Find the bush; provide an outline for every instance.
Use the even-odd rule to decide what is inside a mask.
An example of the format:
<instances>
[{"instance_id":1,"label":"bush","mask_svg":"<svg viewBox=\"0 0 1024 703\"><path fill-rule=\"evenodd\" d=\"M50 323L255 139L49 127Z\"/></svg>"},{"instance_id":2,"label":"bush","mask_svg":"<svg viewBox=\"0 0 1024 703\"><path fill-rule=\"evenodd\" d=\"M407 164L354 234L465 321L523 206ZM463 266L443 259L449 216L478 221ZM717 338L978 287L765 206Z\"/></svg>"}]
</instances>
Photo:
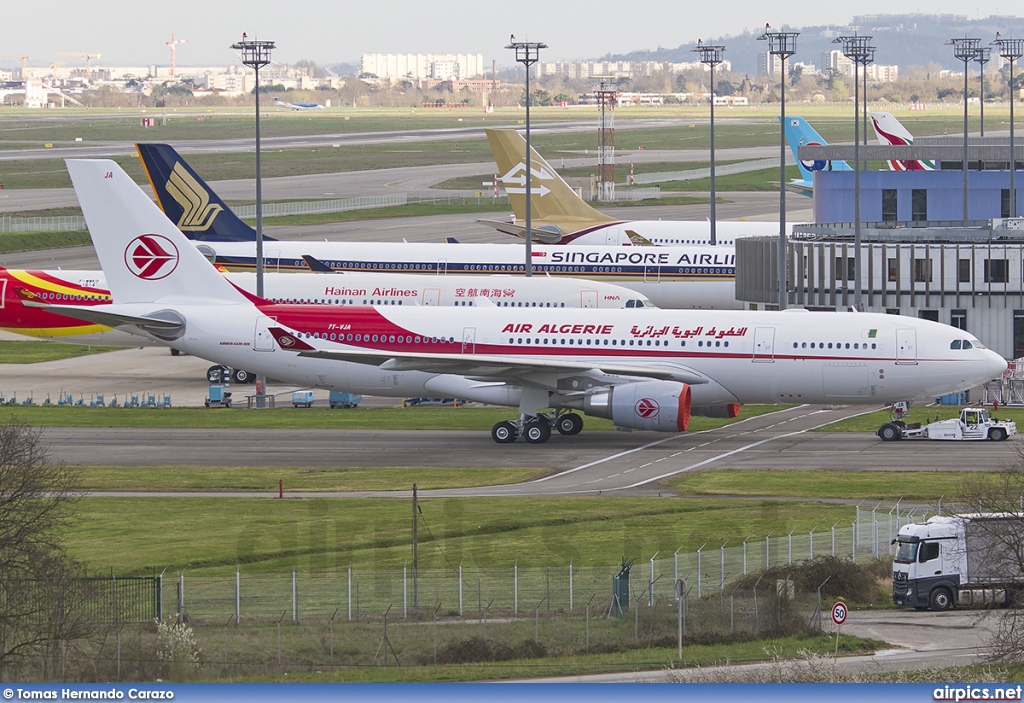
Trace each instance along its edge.
<instances>
[{"instance_id":1,"label":"bush","mask_svg":"<svg viewBox=\"0 0 1024 703\"><path fill-rule=\"evenodd\" d=\"M822 597L841 598L847 601L866 605L877 604L880 600L880 582L889 580L891 576L891 562L886 560L876 560L864 563L858 563L832 556L819 556L813 560L795 564L775 567L765 571L748 574L735 583L740 590L752 589L756 582L761 579L759 590L774 589L776 580L792 580L798 593L815 594L820 585Z\"/></svg>"}]
</instances>

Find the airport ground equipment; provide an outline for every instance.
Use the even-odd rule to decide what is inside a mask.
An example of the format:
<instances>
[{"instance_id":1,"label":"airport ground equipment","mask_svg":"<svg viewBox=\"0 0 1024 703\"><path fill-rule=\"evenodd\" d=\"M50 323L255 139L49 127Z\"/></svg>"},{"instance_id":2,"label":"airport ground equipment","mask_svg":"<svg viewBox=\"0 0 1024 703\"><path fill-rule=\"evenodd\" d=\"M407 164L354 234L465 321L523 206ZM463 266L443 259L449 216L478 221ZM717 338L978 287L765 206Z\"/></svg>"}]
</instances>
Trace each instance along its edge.
<instances>
[{"instance_id":1,"label":"airport ground equipment","mask_svg":"<svg viewBox=\"0 0 1024 703\"><path fill-rule=\"evenodd\" d=\"M963 441L968 440L985 440L1002 441L1017 433L1016 425L1013 421L990 418L986 409L979 407L970 407L962 409L958 418L937 421L930 423L906 423L907 408L905 403L896 403L891 410L892 421L881 426L876 433L883 441L893 441L910 438Z\"/></svg>"},{"instance_id":2,"label":"airport ground equipment","mask_svg":"<svg viewBox=\"0 0 1024 703\"><path fill-rule=\"evenodd\" d=\"M1019 558L1019 544L1024 535L1024 514L990 513L977 513L951 516L935 516L922 523L913 523L902 526L894 542L897 546L893 567L893 601L897 605L942 611L958 606L1024 605L1024 565Z\"/></svg>"},{"instance_id":3,"label":"airport ground equipment","mask_svg":"<svg viewBox=\"0 0 1024 703\"><path fill-rule=\"evenodd\" d=\"M362 395L336 391L331 391L329 395L329 406L331 409L342 408L355 408L362 399Z\"/></svg>"},{"instance_id":4,"label":"airport ground equipment","mask_svg":"<svg viewBox=\"0 0 1024 703\"><path fill-rule=\"evenodd\" d=\"M210 385L208 395L204 403L206 407L222 407L231 408L231 392L227 390L227 386L221 385Z\"/></svg>"},{"instance_id":5,"label":"airport ground equipment","mask_svg":"<svg viewBox=\"0 0 1024 703\"><path fill-rule=\"evenodd\" d=\"M293 407L300 408L298 407L311 408L315 399L314 390L301 390L292 392L291 400Z\"/></svg>"}]
</instances>

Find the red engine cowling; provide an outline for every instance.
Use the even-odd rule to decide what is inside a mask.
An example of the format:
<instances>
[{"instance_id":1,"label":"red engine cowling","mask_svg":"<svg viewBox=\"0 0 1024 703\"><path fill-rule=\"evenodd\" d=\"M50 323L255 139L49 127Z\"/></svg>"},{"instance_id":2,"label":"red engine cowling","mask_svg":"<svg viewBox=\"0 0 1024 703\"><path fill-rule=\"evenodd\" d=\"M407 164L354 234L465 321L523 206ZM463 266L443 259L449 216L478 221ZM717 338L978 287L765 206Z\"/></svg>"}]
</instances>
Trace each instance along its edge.
<instances>
[{"instance_id":1,"label":"red engine cowling","mask_svg":"<svg viewBox=\"0 0 1024 703\"><path fill-rule=\"evenodd\" d=\"M667 432L681 432L687 429L691 414L691 390L688 384L670 381L646 381L614 386L603 392L586 397L583 401L581 409L588 415L609 418L619 427Z\"/></svg>"}]
</instances>

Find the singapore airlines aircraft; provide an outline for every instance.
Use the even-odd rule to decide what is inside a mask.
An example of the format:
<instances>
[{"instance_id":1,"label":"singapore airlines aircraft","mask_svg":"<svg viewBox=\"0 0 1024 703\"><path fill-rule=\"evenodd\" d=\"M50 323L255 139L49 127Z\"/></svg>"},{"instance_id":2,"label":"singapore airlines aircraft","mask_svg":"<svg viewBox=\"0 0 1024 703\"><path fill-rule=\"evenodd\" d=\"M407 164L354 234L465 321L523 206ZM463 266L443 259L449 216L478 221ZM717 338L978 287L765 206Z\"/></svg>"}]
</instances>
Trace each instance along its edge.
<instances>
[{"instance_id":1,"label":"singapore airlines aircraft","mask_svg":"<svg viewBox=\"0 0 1024 703\"><path fill-rule=\"evenodd\" d=\"M533 240L546 244L631 245L651 245L710 244L710 225L708 221L687 221L669 220L623 221L600 212L585 202L531 146L531 234ZM525 140L517 131L510 129L487 129L486 132L502 182L514 213L514 221L479 220L501 232L522 238L525 234L526 189ZM722 221L716 222L716 237L718 245L731 247L738 236L778 234L778 226L771 223Z\"/></svg>"},{"instance_id":2,"label":"singapore airlines aircraft","mask_svg":"<svg viewBox=\"0 0 1024 703\"><path fill-rule=\"evenodd\" d=\"M735 248L732 244L712 246L692 244L660 247L580 246L534 246L532 250L532 272L557 278L572 277L608 281L643 294L656 306L666 308L741 308L735 297ZM517 244L473 244L279 241L264 239L264 265L269 272L308 271L304 256L309 255L338 271L445 274L451 276L522 273L526 268L524 248ZM210 260L229 270L255 270L255 231L239 219L171 147L160 144L136 144L161 208Z\"/></svg>"},{"instance_id":3,"label":"singapore airlines aircraft","mask_svg":"<svg viewBox=\"0 0 1024 703\"><path fill-rule=\"evenodd\" d=\"M566 435L581 431L583 414L611 418L618 426L669 432L684 431L693 412L729 412L743 402L788 402L881 404L939 395L971 387L1002 374L1007 362L965 331L927 320L875 313L646 310L580 310L465 307L455 315L450 308L358 307L277 304L243 293L219 274L112 160L68 160L68 167L115 303L86 309L56 305L53 311L128 329L221 364L246 368L290 383L396 397L446 395L519 408L519 420L498 422L491 431L496 442L506 443L521 435L531 444L547 441L553 428Z\"/></svg>"},{"instance_id":4,"label":"singapore airlines aircraft","mask_svg":"<svg viewBox=\"0 0 1024 703\"><path fill-rule=\"evenodd\" d=\"M274 97L274 106L290 108L293 110L318 109L325 109L323 104L312 102L291 102L283 101L276 97Z\"/></svg>"},{"instance_id":5,"label":"singapore airlines aircraft","mask_svg":"<svg viewBox=\"0 0 1024 703\"><path fill-rule=\"evenodd\" d=\"M555 279L539 276L528 279L521 276L485 276L447 277L432 275L391 275L375 273L334 274L265 274L264 293L269 301L296 305L381 306L486 306L528 308L638 308L653 307L649 300L634 291L603 282L579 279ZM28 336L81 344L138 345L141 339L122 331L53 313L25 303L47 303L74 306L93 306L109 303L111 299L103 271L45 270L20 270L0 268L0 329ZM256 291L255 273L224 273L225 278L240 289L252 293Z\"/></svg>"}]
</instances>

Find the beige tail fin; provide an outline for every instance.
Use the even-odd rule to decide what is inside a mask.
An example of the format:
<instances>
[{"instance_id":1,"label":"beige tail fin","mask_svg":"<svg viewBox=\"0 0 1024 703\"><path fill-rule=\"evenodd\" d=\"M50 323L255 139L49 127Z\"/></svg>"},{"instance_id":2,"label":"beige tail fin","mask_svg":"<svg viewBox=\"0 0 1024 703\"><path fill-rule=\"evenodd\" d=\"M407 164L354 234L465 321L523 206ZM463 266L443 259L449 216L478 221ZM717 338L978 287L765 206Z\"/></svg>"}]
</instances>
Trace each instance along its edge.
<instances>
[{"instance_id":1,"label":"beige tail fin","mask_svg":"<svg viewBox=\"0 0 1024 703\"><path fill-rule=\"evenodd\" d=\"M603 214L588 205L574 191L531 146L531 220L535 226L555 225L565 234L570 234L580 229L602 223L615 222L615 218ZM525 139L513 129L486 129L486 133L498 168L499 177L508 193L511 206L517 220L525 221Z\"/></svg>"}]
</instances>

